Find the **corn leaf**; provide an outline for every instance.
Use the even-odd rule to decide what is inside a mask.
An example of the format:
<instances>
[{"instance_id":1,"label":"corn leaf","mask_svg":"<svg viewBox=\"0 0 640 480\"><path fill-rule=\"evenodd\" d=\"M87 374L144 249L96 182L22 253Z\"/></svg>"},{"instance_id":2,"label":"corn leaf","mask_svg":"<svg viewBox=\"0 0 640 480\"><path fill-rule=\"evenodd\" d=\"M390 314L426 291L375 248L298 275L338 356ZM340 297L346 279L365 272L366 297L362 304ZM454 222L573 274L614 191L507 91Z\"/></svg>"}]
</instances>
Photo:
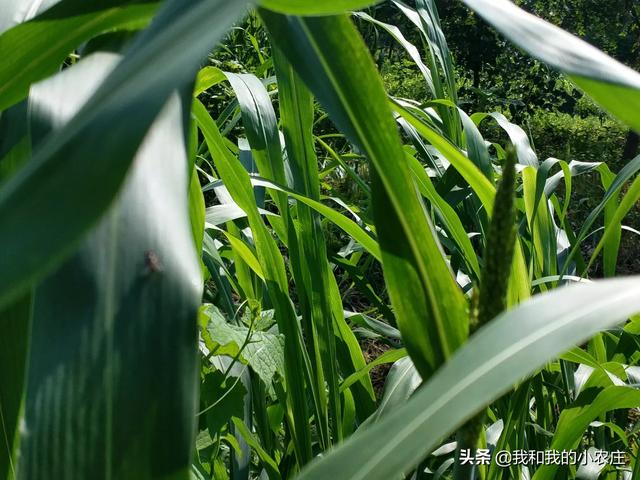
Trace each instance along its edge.
<instances>
[{"instance_id":1,"label":"corn leaf","mask_svg":"<svg viewBox=\"0 0 640 480\"><path fill-rule=\"evenodd\" d=\"M215 0L188 4L176 1L168 3L151 28L140 35L121 61L69 123L41 144L33 158L0 189L0 247L4 253L0 258L0 306L21 293L32 283L50 271L71 253L82 237L108 207L121 186L135 153L149 126L173 90L192 81L201 59L245 8L245 1ZM95 148L105 144L107 130L109 148ZM87 168L87 158L91 158L91 168Z\"/></svg>"},{"instance_id":2,"label":"corn leaf","mask_svg":"<svg viewBox=\"0 0 640 480\"><path fill-rule=\"evenodd\" d=\"M376 4L381 2L381 0L324 0L320 2L316 1L298 0L260 0L259 3L266 8L278 12L297 15L328 15L342 13L352 10L362 9Z\"/></svg>"},{"instance_id":3,"label":"corn leaf","mask_svg":"<svg viewBox=\"0 0 640 480\"><path fill-rule=\"evenodd\" d=\"M84 0L63 0L31 20L16 26L0 35L0 57L3 61L0 65L0 110L4 110L27 96L30 85L56 72L67 56L84 42L103 32L126 28L140 28L150 20L157 9L158 2L151 1L135 3L128 0L119 0L108 2L88 2Z\"/></svg>"},{"instance_id":4,"label":"corn leaf","mask_svg":"<svg viewBox=\"0 0 640 480\"><path fill-rule=\"evenodd\" d=\"M640 310L640 276L621 280L607 280L602 282L569 287L535 297L497 318L471 338L437 374L419 389L406 404L387 414L382 419L346 441L343 445L308 466L298 478L302 480L339 479L357 480L394 478L400 473L407 473L412 469L449 434L489 403L511 388L514 384L575 344L581 343L600 330L619 323Z\"/></svg>"},{"instance_id":5,"label":"corn leaf","mask_svg":"<svg viewBox=\"0 0 640 480\"><path fill-rule=\"evenodd\" d=\"M188 213L188 169L180 98L174 94L159 113L136 156L135 166L127 177L122 194L75 254L39 285L35 292L24 416L19 459L20 476L26 478L162 478L187 479L190 466L197 387L197 311L201 294L201 271L198 263ZM38 135L46 136L46 126L54 133L68 122L118 61L116 54L94 54L35 88L31 98L31 110Z\"/></svg>"}]
</instances>

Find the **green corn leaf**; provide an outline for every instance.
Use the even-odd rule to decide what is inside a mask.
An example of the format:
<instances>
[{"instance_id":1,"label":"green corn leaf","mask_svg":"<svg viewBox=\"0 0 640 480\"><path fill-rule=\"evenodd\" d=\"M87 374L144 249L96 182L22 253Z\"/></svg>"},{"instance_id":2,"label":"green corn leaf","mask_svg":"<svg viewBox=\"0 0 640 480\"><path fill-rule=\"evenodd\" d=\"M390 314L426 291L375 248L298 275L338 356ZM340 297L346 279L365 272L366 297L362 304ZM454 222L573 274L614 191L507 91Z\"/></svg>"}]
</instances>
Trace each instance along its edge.
<instances>
[{"instance_id":1,"label":"green corn leaf","mask_svg":"<svg viewBox=\"0 0 640 480\"><path fill-rule=\"evenodd\" d=\"M246 218L246 213L234 203L227 203L219 205L215 205L206 209L206 215L205 219L208 227L214 226L218 226L237 219ZM259 212L263 215L276 215L264 209L259 209Z\"/></svg>"},{"instance_id":2,"label":"green corn leaf","mask_svg":"<svg viewBox=\"0 0 640 480\"><path fill-rule=\"evenodd\" d=\"M193 237L197 253L200 255L202 251L206 217L205 202L198 177L197 170L193 167L189 184L189 215L191 223Z\"/></svg>"},{"instance_id":3,"label":"green corn leaf","mask_svg":"<svg viewBox=\"0 0 640 480\"><path fill-rule=\"evenodd\" d=\"M201 294L201 273L195 250L187 204L188 173L181 100L173 94L148 132L119 198L75 254L37 287L35 291L24 417L19 460L20 478L160 478L187 479L190 466L197 387L197 310ZM30 99L36 141L50 129L54 136L68 122L118 61L116 54L94 54L35 88ZM67 155L75 153L70 146Z\"/></svg>"},{"instance_id":4,"label":"green corn leaf","mask_svg":"<svg viewBox=\"0 0 640 480\"><path fill-rule=\"evenodd\" d=\"M291 190L267 180L252 176L251 183L256 186L262 186L287 193L291 197L308 206L333 223L359 243L369 253L378 260L382 259L378 242L366 231L355 222L339 212L328 206L320 202L299 194Z\"/></svg>"},{"instance_id":5,"label":"green corn leaf","mask_svg":"<svg viewBox=\"0 0 640 480\"><path fill-rule=\"evenodd\" d=\"M342 299L338 285L330 270L331 266L327 265L327 274L329 278L329 288L334 324L334 331L337 338L337 357L340 363L340 371L343 376L348 376L367 367L360 344L353 331L347 323L345 317L345 312L337 312L337 309L342 307ZM356 407L357 418L362 421L370 416L375 411L375 394L370 376L363 374L351 388L350 392L357 402Z\"/></svg>"},{"instance_id":6,"label":"green corn leaf","mask_svg":"<svg viewBox=\"0 0 640 480\"><path fill-rule=\"evenodd\" d=\"M477 257L470 239L460 219L454 209L440 196L424 168L415 157L409 157L409 164L421 194L431 202L435 207L441 219L445 225L450 235L462 253L462 257L469 267L469 271L473 273L477 279L480 277L480 268Z\"/></svg>"},{"instance_id":7,"label":"green corn leaf","mask_svg":"<svg viewBox=\"0 0 640 480\"><path fill-rule=\"evenodd\" d=\"M264 281L265 277L262 267L251 248L239 238L228 232L223 231L223 233L229 242L235 254L239 256L254 273Z\"/></svg>"},{"instance_id":8,"label":"green corn leaf","mask_svg":"<svg viewBox=\"0 0 640 480\"><path fill-rule=\"evenodd\" d=\"M256 452L267 473L269 480L280 480L281 476L279 472L278 466L275 462L262 447L255 437L241 419L234 417L232 420L236 428L245 440Z\"/></svg>"},{"instance_id":9,"label":"green corn leaf","mask_svg":"<svg viewBox=\"0 0 640 480\"><path fill-rule=\"evenodd\" d=\"M26 97L30 85L56 72L69 54L84 42L101 33L118 29L142 28L150 20L157 9L158 2L152 1L134 3L129 0L119 0L108 2L89 2L85 0L63 0L30 21L18 25L0 35L0 57L4 59L0 66L0 111Z\"/></svg>"},{"instance_id":10,"label":"green corn leaf","mask_svg":"<svg viewBox=\"0 0 640 480\"><path fill-rule=\"evenodd\" d=\"M582 242L588 235L590 229L598 217L605 209L609 203L615 199L623 185L633 177L640 169L640 155L625 165L613 179L610 184L602 200L589 214L582 225L581 229L571 250L561 273L565 273L570 264L570 260L574 258Z\"/></svg>"},{"instance_id":11,"label":"green corn leaf","mask_svg":"<svg viewBox=\"0 0 640 480\"><path fill-rule=\"evenodd\" d=\"M422 380L412 361L409 357L405 357L394 363L389 372L385 381L383 397L371 421L376 421L385 415L404 405L411 396L422 383Z\"/></svg>"},{"instance_id":12,"label":"green corn leaf","mask_svg":"<svg viewBox=\"0 0 640 480\"><path fill-rule=\"evenodd\" d=\"M336 304L327 293L336 282L327 259L327 248L320 216L305 204L297 204L297 228L290 228L289 246L293 273L299 294L306 334L313 349L312 363L317 375L317 391L327 391L327 399L322 409L327 420L323 423L327 428L325 435L329 445L342 439L342 419L340 393L338 389L339 363L349 372L353 371L352 357L345 355L336 363L337 350L336 339L341 338L345 344L342 350L349 349L350 333L348 327L340 330L346 337L337 337L335 329L338 323L345 327L342 303ZM313 148L313 122L314 118L313 97L280 50L276 46L273 57L278 80L280 113L293 185L316 201L320 200L320 187L318 177L318 161ZM358 397L363 392L357 391Z\"/></svg>"},{"instance_id":13,"label":"green corn leaf","mask_svg":"<svg viewBox=\"0 0 640 480\"><path fill-rule=\"evenodd\" d=\"M149 126L173 90L192 81L200 61L244 9L245 1L212 0L188 5L178 1L168 3L150 29L141 34L120 62L70 122L43 142L31 160L0 188L0 246L5 254L0 257L0 306L18 295L33 282L51 270L71 253L82 237L108 207L121 186L136 151ZM105 145L105 131L109 132L107 149ZM91 168L87 168L87 158L91 158Z\"/></svg>"},{"instance_id":14,"label":"green corn leaf","mask_svg":"<svg viewBox=\"0 0 640 480\"><path fill-rule=\"evenodd\" d=\"M540 184L540 179L536 177L539 175L541 170L536 170L532 167L528 165L521 173L523 187L525 210L533 242L533 248L531 253L537 272L542 276L551 276L557 274L557 249L555 225L554 225L548 205L546 196L544 196L536 202L537 189Z\"/></svg>"},{"instance_id":15,"label":"green corn leaf","mask_svg":"<svg viewBox=\"0 0 640 480\"><path fill-rule=\"evenodd\" d=\"M235 93L240 107L244 129L251 148L252 158L262 176L283 185L287 183L280 139L280 133L278 129L276 115L269 95L264 85L256 76L249 74L240 74L227 73L225 74ZM286 219L288 215L288 206L286 196L280 193L274 193L274 200L277 204L282 217Z\"/></svg>"},{"instance_id":16,"label":"green corn leaf","mask_svg":"<svg viewBox=\"0 0 640 480\"><path fill-rule=\"evenodd\" d=\"M486 143L479 131L477 126L472 119L462 109L458 109L459 114L463 125L464 140L466 147L468 157L477 165L488 179L493 183L494 181L494 175L493 166Z\"/></svg>"},{"instance_id":17,"label":"green corn leaf","mask_svg":"<svg viewBox=\"0 0 640 480\"><path fill-rule=\"evenodd\" d=\"M338 480L382 479L393 478L412 469L449 434L482 408L508 390L517 382L572 346L581 343L600 330L619 323L640 310L640 276L620 280L608 280L597 283L568 287L538 296L497 318L471 338L437 374L419 389L407 403L393 411L305 469L298 478L305 480L332 478Z\"/></svg>"},{"instance_id":18,"label":"green corn leaf","mask_svg":"<svg viewBox=\"0 0 640 480\"><path fill-rule=\"evenodd\" d=\"M215 67L208 66L200 70L197 75L194 90L194 98L210 88L226 80L226 77L223 71Z\"/></svg>"},{"instance_id":19,"label":"green corn leaf","mask_svg":"<svg viewBox=\"0 0 640 480\"><path fill-rule=\"evenodd\" d=\"M439 150L467 182L475 192L487 212L491 215L495 194L495 188L491 181L484 176L481 170L454 145L441 135L396 102L394 102L393 107L396 112L416 129L421 136Z\"/></svg>"},{"instance_id":20,"label":"green corn leaf","mask_svg":"<svg viewBox=\"0 0 640 480\"><path fill-rule=\"evenodd\" d=\"M411 125L426 140L439 150L471 187L489 215L492 213L495 196L495 187L489 179L483 175L482 171L454 145L436 131L397 102L393 102L392 105L395 111ZM516 304L518 300L526 299L530 293L528 273L521 245L517 241L512 273L510 281L510 304Z\"/></svg>"},{"instance_id":21,"label":"green corn leaf","mask_svg":"<svg viewBox=\"0 0 640 480\"><path fill-rule=\"evenodd\" d=\"M436 131L397 102L393 102L392 106L396 112L410 124L426 140L439 150L467 182L474 191L488 214L492 214L495 195L495 187L476 165L451 143ZM510 281L510 304L516 304L518 300L526 299L529 295L529 281L527 269L521 245L517 241L512 273Z\"/></svg>"},{"instance_id":22,"label":"green corn leaf","mask_svg":"<svg viewBox=\"0 0 640 480\"><path fill-rule=\"evenodd\" d=\"M456 145L461 145L461 126L459 117L457 87L453 61L446 39L441 28L437 6L435 0L416 0L415 14L419 20L420 30L423 34L430 52L432 76L435 81L438 99L448 99L453 103L453 108L439 107L438 110L443 121L444 131L447 136L453 140ZM400 2L393 2L407 15L410 8ZM442 72L442 81L438 78Z\"/></svg>"},{"instance_id":23,"label":"green corn leaf","mask_svg":"<svg viewBox=\"0 0 640 480\"><path fill-rule=\"evenodd\" d=\"M383 0L325 0L321 1L293 0L260 0L259 3L266 8L278 12L297 15L327 15L343 13L348 11L362 9L379 3Z\"/></svg>"},{"instance_id":24,"label":"green corn leaf","mask_svg":"<svg viewBox=\"0 0 640 480\"><path fill-rule=\"evenodd\" d=\"M507 134L518 155L518 162L522 165L530 166L537 168L539 163L537 156L531 147L529 139L525 131L519 126L511 122L502 114L497 111L492 113L476 113L471 116L473 122L478 125L486 118L493 118L495 121Z\"/></svg>"}]
</instances>

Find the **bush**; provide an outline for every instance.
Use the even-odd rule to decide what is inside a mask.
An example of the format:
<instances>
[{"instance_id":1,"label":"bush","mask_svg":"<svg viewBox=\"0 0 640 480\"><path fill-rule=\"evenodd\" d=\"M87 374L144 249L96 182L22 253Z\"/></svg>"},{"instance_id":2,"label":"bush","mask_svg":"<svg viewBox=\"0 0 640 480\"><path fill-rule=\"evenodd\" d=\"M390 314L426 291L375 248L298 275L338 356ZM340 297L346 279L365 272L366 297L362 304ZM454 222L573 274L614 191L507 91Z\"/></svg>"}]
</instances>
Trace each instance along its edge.
<instances>
[{"instance_id":1,"label":"bush","mask_svg":"<svg viewBox=\"0 0 640 480\"><path fill-rule=\"evenodd\" d=\"M590 115L584 118L564 113L553 112L538 110L527 121L529 133L541 160L551 157L588 162L607 162L613 170L618 170L620 165L626 136L628 129L615 120L607 117L602 118L594 115Z\"/></svg>"}]
</instances>

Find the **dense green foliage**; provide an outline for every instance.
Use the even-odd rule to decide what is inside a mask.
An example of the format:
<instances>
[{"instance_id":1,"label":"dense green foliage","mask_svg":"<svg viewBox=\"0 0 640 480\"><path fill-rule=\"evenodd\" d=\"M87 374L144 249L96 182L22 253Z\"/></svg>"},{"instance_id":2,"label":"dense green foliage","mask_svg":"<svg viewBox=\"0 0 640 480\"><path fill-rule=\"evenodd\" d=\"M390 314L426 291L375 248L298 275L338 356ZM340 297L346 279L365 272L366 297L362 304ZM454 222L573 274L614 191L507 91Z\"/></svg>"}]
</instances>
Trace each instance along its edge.
<instances>
[{"instance_id":1,"label":"dense green foliage","mask_svg":"<svg viewBox=\"0 0 640 480\"><path fill-rule=\"evenodd\" d=\"M627 158L630 129L640 129L640 74L506 0L401 1L204 0L151 2L64 0L46 2L10 0L0 18L0 122L0 480L71 479L369 479L636 478L640 473L638 429L640 342L640 276L613 277L639 270L627 252L637 251L640 157ZM562 2L519 1L534 13L551 7L549 18L634 65L635 9L612 11L578 0L559 13ZM588 462L465 463L462 459L485 452L572 451L590 455ZM621 32L619 41L606 41L612 24Z\"/></svg>"}]
</instances>

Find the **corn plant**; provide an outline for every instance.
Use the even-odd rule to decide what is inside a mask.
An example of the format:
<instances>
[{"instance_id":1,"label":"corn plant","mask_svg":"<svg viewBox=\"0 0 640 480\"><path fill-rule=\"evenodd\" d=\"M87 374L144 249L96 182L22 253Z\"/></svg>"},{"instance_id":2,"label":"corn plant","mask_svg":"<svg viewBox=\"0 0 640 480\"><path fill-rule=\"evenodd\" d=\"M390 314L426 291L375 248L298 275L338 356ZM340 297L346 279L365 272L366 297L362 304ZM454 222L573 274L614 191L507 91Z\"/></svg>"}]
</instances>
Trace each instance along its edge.
<instances>
[{"instance_id":1,"label":"corn plant","mask_svg":"<svg viewBox=\"0 0 640 480\"><path fill-rule=\"evenodd\" d=\"M635 478L640 470L635 428L626 429L620 412L640 407L637 381L640 281L635 277L591 281L592 266L601 261L606 276L614 277L621 234L634 230L623 222L640 197L639 157L614 174L606 164L538 159L524 130L498 112L467 114L459 105L454 66L433 0L392 1L423 36L422 50L408 42L401 31L366 14L367 0L289 0L105 1L56 0L50 2L6 1L0 14L0 399L0 479L79 478L245 479L492 478ZM610 113L636 130L640 76L582 41L503 0L463 0L507 38L566 75ZM389 98L355 22L367 22L395 37L428 85L429 99ZM570 465L461 466L462 449L625 451L625 464ZM571 230L572 183L586 172L598 172L606 193L578 231ZM250 44L257 60L242 62L253 71L229 72L205 61L232 28L232 42ZM484 139L483 124L491 120L506 131L510 145ZM376 395L371 370L392 363L382 395ZM359 195L347 197L331 186L338 177L353 183ZM368 359L361 347L369 340L385 346L383 354ZM223 89L228 103L208 110L216 89ZM589 237L598 240L588 259L582 247ZM232 27L246 14L251 19L246 29ZM330 133L317 131L328 120ZM366 301L350 301L352 291Z\"/></svg>"}]
</instances>

